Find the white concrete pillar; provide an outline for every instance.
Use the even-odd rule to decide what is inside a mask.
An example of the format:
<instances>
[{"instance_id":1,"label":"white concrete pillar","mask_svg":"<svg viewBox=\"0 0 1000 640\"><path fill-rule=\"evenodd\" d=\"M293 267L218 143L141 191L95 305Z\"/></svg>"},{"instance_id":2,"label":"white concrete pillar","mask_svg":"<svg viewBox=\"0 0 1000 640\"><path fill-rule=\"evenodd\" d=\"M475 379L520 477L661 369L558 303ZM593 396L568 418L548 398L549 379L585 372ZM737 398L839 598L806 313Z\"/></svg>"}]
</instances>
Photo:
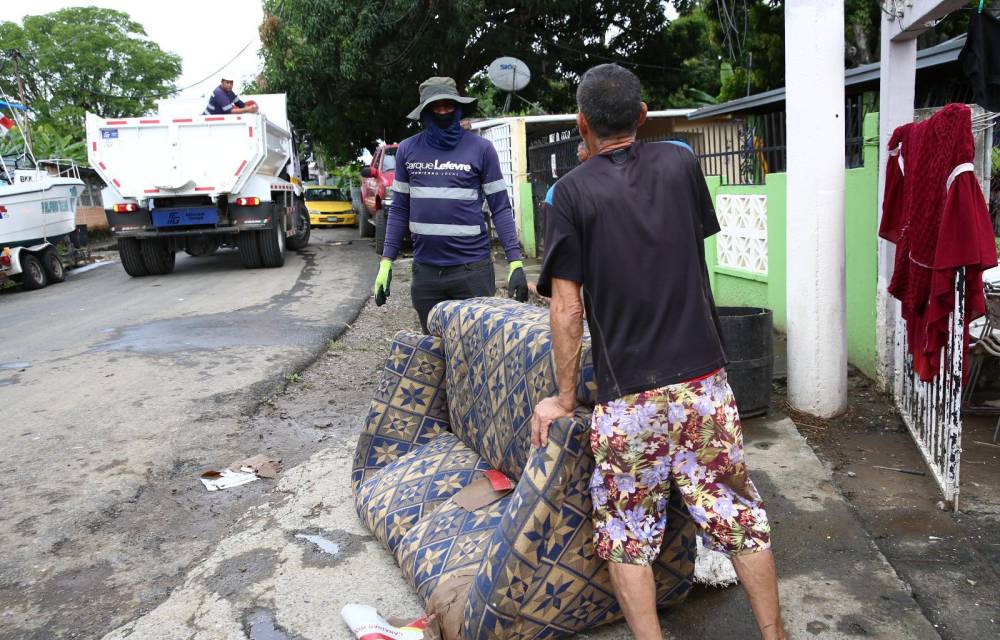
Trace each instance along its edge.
<instances>
[{"instance_id":1,"label":"white concrete pillar","mask_svg":"<svg viewBox=\"0 0 1000 640\"><path fill-rule=\"evenodd\" d=\"M787 0L785 4L785 60L787 99L787 286L788 388L789 402L795 409L820 417L831 417L847 409L847 367L844 202L845 175L844 0Z\"/></svg>"},{"instance_id":2,"label":"white concrete pillar","mask_svg":"<svg viewBox=\"0 0 1000 640\"><path fill-rule=\"evenodd\" d=\"M879 158L878 203L877 218L881 223L887 160L886 148L893 131L899 126L913 120L915 92L916 39L894 40L899 31L898 19L882 13L881 39L879 126ZM878 272L876 310L877 383L881 390L890 392L894 378L893 372L895 365L895 319L897 312L898 302L888 294L887 288L893 272L895 245L879 238L878 243Z\"/></svg>"}]
</instances>

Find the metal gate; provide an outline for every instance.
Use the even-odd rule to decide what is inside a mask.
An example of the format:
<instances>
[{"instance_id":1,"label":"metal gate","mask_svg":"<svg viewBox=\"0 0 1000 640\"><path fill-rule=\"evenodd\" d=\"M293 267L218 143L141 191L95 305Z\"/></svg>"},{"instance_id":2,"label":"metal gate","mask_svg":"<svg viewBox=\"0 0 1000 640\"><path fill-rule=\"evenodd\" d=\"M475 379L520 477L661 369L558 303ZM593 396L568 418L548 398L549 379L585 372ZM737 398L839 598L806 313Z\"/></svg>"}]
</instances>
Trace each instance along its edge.
<instances>
[{"instance_id":1,"label":"metal gate","mask_svg":"<svg viewBox=\"0 0 1000 640\"><path fill-rule=\"evenodd\" d=\"M535 216L535 231L536 247L540 256L544 254L547 208L543 203L547 191L557 180L579 164L576 150L581 139L576 130L572 129L554 134L550 134L540 140L529 142L528 155L528 172L531 185Z\"/></svg>"},{"instance_id":2,"label":"metal gate","mask_svg":"<svg viewBox=\"0 0 1000 640\"><path fill-rule=\"evenodd\" d=\"M958 505L962 423L961 414L965 303L964 294L965 282L963 270L958 271L955 287L955 305L949 320L949 338L942 352L938 376L931 382L922 382L913 370L913 359L906 346L906 328L896 303L895 355L897 364L894 394L896 405L908 429L930 468L945 497L957 511Z\"/></svg>"},{"instance_id":3,"label":"metal gate","mask_svg":"<svg viewBox=\"0 0 1000 640\"><path fill-rule=\"evenodd\" d=\"M937 377L929 383L922 382L913 370L913 359L906 346L906 328L901 316L899 303L895 303L895 343L894 400L903 420L931 470L945 498L957 512L960 487L960 470L962 446L962 419L961 412L963 391L965 288L964 270L960 269L956 276L954 292L954 305L949 321L949 335L947 343L943 349ZM975 125L984 118L984 111L979 107L970 104L973 112L975 152L975 174L989 201L993 125L982 127ZM916 112L915 120L920 121L929 117L939 109L923 109Z\"/></svg>"},{"instance_id":4,"label":"metal gate","mask_svg":"<svg viewBox=\"0 0 1000 640\"><path fill-rule=\"evenodd\" d=\"M514 193L515 182L514 169L516 162L512 137L512 127L510 123L505 123L480 130L480 135L492 143L498 154L502 175L506 182L508 193L512 206L516 206L517 200Z\"/></svg>"}]
</instances>

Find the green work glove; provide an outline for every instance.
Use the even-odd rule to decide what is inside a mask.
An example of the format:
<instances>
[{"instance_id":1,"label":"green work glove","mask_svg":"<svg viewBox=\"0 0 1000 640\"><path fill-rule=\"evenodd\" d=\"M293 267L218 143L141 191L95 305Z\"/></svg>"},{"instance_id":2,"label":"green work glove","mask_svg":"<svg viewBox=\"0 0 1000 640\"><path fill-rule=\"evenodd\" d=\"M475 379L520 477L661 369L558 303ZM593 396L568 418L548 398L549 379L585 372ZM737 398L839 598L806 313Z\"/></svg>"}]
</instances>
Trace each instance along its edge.
<instances>
[{"instance_id":1,"label":"green work glove","mask_svg":"<svg viewBox=\"0 0 1000 640\"><path fill-rule=\"evenodd\" d=\"M528 286L526 277L523 267L523 263L520 259L509 262L508 285L508 296L520 302L527 302L528 298Z\"/></svg>"},{"instance_id":2,"label":"green work glove","mask_svg":"<svg viewBox=\"0 0 1000 640\"><path fill-rule=\"evenodd\" d=\"M390 287L392 276L392 261L388 259L381 259L379 266L379 271L374 284L372 291L374 295L376 306L383 306L390 294Z\"/></svg>"}]
</instances>

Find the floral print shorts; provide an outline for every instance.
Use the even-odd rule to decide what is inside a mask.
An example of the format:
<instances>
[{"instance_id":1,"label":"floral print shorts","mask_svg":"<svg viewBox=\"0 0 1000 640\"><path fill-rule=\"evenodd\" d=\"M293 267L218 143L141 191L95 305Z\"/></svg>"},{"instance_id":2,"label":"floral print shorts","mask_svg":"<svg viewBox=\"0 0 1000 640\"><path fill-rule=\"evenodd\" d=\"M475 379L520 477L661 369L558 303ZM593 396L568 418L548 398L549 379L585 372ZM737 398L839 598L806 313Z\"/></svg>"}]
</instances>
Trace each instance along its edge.
<instances>
[{"instance_id":1,"label":"floral print shorts","mask_svg":"<svg viewBox=\"0 0 1000 640\"><path fill-rule=\"evenodd\" d=\"M589 438L597 465L590 484L593 505L594 543L598 556L615 563L649 565L658 557L665 527L672 479L708 547L730 555L764 550L770 548L770 528L761 498L748 475L743 456L743 440L737 408L723 368L703 378L630 395L595 407Z\"/></svg>"}]
</instances>

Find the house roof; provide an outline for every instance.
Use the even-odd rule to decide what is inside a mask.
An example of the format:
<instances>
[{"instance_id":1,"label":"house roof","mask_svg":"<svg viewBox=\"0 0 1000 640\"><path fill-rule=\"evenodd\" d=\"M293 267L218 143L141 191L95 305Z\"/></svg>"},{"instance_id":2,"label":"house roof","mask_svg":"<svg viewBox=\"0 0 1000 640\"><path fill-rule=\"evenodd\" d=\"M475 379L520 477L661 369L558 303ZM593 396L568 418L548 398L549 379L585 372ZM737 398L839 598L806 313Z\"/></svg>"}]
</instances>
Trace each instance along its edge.
<instances>
[{"instance_id":1,"label":"house roof","mask_svg":"<svg viewBox=\"0 0 1000 640\"><path fill-rule=\"evenodd\" d=\"M688 115L689 120L696 120L754 110L764 106L784 102L786 97L786 91L784 87L718 104L703 107ZM965 44L966 36L961 35L942 43L917 52L916 69L922 69L955 62ZM845 70L845 87L876 81L880 78L880 63L876 62Z\"/></svg>"},{"instance_id":2,"label":"house roof","mask_svg":"<svg viewBox=\"0 0 1000 640\"><path fill-rule=\"evenodd\" d=\"M561 114L534 115L524 116L505 116L488 119L476 120L472 122L471 128L476 130L510 122L521 120L527 125L538 125L574 123L576 119L576 113ZM666 118L690 116L695 110L688 108L681 109L654 110L647 113L647 119Z\"/></svg>"}]
</instances>

